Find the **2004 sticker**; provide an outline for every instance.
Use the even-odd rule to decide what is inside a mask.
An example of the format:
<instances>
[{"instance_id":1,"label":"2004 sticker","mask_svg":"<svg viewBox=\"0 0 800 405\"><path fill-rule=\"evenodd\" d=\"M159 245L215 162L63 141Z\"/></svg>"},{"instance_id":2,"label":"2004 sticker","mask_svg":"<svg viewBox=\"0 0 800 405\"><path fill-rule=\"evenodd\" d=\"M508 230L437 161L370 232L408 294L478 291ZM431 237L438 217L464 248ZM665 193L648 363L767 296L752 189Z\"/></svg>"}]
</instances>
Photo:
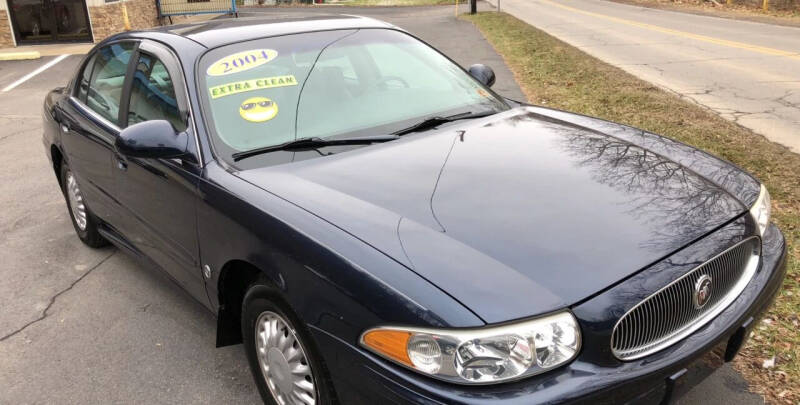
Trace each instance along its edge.
<instances>
[{"instance_id":1,"label":"2004 sticker","mask_svg":"<svg viewBox=\"0 0 800 405\"><path fill-rule=\"evenodd\" d=\"M207 70L207 75L212 76L220 76L245 71L269 62L278 56L278 52L271 49L255 49L232 54L224 57L218 60L209 66Z\"/></svg>"}]
</instances>

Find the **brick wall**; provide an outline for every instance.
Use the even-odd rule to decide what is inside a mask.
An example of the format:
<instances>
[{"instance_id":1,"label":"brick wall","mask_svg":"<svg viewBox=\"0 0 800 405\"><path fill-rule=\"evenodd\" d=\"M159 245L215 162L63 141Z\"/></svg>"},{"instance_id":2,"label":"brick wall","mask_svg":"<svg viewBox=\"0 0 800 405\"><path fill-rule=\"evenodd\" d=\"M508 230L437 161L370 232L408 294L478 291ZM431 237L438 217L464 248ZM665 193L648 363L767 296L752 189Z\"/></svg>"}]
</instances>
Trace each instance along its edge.
<instances>
[{"instance_id":1,"label":"brick wall","mask_svg":"<svg viewBox=\"0 0 800 405\"><path fill-rule=\"evenodd\" d=\"M10 22L6 10L0 10L0 48L13 47L14 45L13 37L12 36Z\"/></svg>"},{"instance_id":2,"label":"brick wall","mask_svg":"<svg viewBox=\"0 0 800 405\"><path fill-rule=\"evenodd\" d=\"M114 2L102 6L88 7L92 23L93 37L95 42L98 42L113 34L124 31L124 25L122 15L122 2ZM153 27L158 25L157 12L154 0L130 0L124 2L130 23L133 30Z\"/></svg>"}]
</instances>

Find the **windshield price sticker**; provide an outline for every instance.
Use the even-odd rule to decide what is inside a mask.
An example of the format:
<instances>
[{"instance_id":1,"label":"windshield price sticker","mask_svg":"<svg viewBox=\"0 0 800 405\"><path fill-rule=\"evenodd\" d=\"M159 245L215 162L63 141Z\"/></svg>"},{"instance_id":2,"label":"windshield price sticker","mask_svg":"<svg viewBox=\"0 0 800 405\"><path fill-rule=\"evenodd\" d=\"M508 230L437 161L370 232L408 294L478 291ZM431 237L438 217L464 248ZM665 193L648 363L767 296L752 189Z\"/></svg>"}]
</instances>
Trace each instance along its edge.
<instances>
[{"instance_id":1,"label":"windshield price sticker","mask_svg":"<svg viewBox=\"0 0 800 405\"><path fill-rule=\"evenodd\" d=\"M294 86L298 84L294 75L286 75L282 76L277 76L239 81L211 87L209 89L212 99L216 99L222 97L239 93L255 90L289 86Z\"/></svg>"},{"instance_id":2,"label":"windshield price sticker","mask_svg":"<svg viewBox=\"0 0 800 405\"><path fill-rule=\"evenodd\" d=\"M226 56L218 60L209 66L207 70L207 75L212 76L221 76L245 71L269 62L278 56L278 52L271 49L255 49L241 52Z\"/></svg>"}]
</instances>

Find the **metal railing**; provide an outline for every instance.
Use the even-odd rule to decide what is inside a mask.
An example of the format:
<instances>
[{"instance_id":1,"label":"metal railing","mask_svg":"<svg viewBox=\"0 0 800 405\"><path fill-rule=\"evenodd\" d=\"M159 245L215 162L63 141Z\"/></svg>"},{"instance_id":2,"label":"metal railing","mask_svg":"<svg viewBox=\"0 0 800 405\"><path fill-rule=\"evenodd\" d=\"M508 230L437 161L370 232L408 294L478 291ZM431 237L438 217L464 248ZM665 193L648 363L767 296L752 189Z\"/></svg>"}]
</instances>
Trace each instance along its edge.
<instances>
[{"instance_id":1,"label":"metal railing","mask_svg":"<svg viewBox=\"0 0 800 405\"><path fill-rule=\"evenodd\" d=\"M183 15L208 14L238 14L236 0L156 0L158 10L159 18Z\"/></svg>"}]
</instances>

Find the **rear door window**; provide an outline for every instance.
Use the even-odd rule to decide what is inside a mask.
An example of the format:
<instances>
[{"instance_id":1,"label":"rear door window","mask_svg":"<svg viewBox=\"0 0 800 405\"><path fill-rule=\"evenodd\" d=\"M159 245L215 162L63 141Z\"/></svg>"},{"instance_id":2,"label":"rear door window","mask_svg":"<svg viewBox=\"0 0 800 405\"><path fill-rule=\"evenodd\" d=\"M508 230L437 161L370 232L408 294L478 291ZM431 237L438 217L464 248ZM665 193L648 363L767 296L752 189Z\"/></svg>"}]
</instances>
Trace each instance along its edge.
<instances>
[{"instance_id":1,"label":"rear door window","mask_svg":"<svg viewBox=\"0 0 800 405\"><path fill-rule=\"evenodd\" d=\"M86 105L101 116L115 124L119 124L119 108L127 69L134 47L134 42L120 42L101 48L96 54L94 67L92 72L86 97Z\"/></svg>"},{"instance_id":2,"label":"rear door window","mask_svg":"<svg viewBox=\"0 0 800 405\"><path fill-rule=\"evenodd\" d=\"M86 101L87 95L89 88L89 84L91 77L92 71L94 67L96 56L94 53L90 58L85 65L83 70L80 75L79 78L78 86L76 95L79 100L85 103Z\"/></svg>"}]
</instances>

